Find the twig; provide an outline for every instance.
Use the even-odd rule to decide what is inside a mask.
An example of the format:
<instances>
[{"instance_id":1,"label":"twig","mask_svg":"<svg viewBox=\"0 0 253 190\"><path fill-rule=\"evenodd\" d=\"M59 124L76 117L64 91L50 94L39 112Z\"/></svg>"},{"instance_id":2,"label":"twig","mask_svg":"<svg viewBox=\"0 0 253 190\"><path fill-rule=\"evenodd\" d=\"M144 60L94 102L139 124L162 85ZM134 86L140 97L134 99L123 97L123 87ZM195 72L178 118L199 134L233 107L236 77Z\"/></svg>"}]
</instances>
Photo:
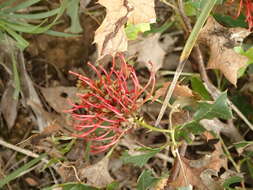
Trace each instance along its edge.
<instances>
[{"instance_id":1,"label":"twig","mask_svg":"<svg viewBox=\"0 0 253 190\"><path fill-rule=\"evenodd\" d=\"M19 147L6 142L4 140L0 139L0 145L4 146L5 147L21 153L34 158L38 158L40 156L37 154L32 152L32 151L24 149ZM43 161L47 163L48 163L48 160L42 159L42 161Z\"/></svg>"}]
</instances>

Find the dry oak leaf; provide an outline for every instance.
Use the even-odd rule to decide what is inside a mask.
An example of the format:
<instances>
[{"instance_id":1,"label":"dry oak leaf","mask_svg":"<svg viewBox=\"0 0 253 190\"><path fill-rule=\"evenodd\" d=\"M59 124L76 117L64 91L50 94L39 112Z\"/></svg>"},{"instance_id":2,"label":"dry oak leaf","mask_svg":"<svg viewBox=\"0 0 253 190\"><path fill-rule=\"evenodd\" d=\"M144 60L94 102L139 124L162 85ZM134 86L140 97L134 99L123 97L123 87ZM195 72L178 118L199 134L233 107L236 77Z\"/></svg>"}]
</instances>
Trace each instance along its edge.
<instances>
[{"instance_id":1,"label":"dry oak leaf","mask_svg":"<svg viewBox=\"0 0 253 190\"><path fill-rule=\"evenodd\" d=\"M216 177L219 171L222 167L227 168L227 159L224 155L221 144L219 141L216 145L215 143L215 149L210 155L206 155L202 158L197 160L189 160L183 157L181 157L181 161L182 160L178 175L175 180L169 179L168 184L170 187L175 188L188 186L190 184L197 188L197 189L204 190L222 189L219 182L218 181L214 181L211 176L216 175ZM207 141L215 137L211 134L212 133L207 132L203 133L205 134ZM178 159L175 161L179 163L175 164L174 165L174 172L176 169L176 165L180 164ZM181 167L182 165L183 169ZM212 183L212 185L209 184Z\"/></svg>"},{"instance_id":2,"label":"dry oak leaf","mask_svg":"<svg viewBox=\"0 0 253 190\"><path fill-rule=\"evenodd\" d=\"M127 45L128 47L127 38L124 30L124 26L127 22L134 24L150 22L154 22L156 17L154 7L154 0L137 0L139 1L131 0L99 0L98 2L106 8L106 16L100 27L96 30L95 35L94 41L97 45L98 51L98 58L101 59L106 55L110 55L114 56L118 52L122 52L127 51Z\"/></svg>"},{"instance_id":3,"label":"dry oak leaf","mask_svg":"<svg viewBox=\"0 0 253 190\"><path fill-rule=\"evenodd\" d=\"M177 84L173 92L173 96L176 97L192 97L194 96L191 89L189 87L185 85L181 85ZM171 82L167 82L163 84L163 87L157 90L154 96L153 101L157 100L158 98L165 95L169 86L170 86Z\"/></svg>"},{"instance_id":4,"label":"dry oak leaf","mask_svg":"<svg viewBox=\"0 0 253 190\"><path fill-rule=\"evenodd\" d=\"M130 56L137 54L137 61L144 64L149 70L156 73L162 66L164 61L164 56L165 58L166 53L161 46L160 42L159 44L159 39L161 34L157 33L158 34L150 35L142 39L139 41L135 41L129 44L129 51ZM152 50L152 53L149 52ZM151 62L152 64L149 63Z\"/></svg>"},{"instance_id":5,"label":"dry oak leaf","mask_svg":"<svg viewBox=\"0 0 253 190\"><path fill-rule=\"evenodd\" d=\"M109 159L110 158L106 157L104 158L95 164L81 169L79 170L80 174L79 176L83 179L86 179L88 185L94 186L98 188L102 188L109 184L113 182L114 180L111 176L108 170Z\"/></svg>"},{"instance_id":6,"label":"dry oak leaf","mask_svg":"<svg viewBox=\"0 0 253 190\"><path fill-rule=\"evenodd\" d=\"M199 37L200 42L207 45L210 49L210 57L208 63L208 68L213 69L219 69L224 75L232 84L236 86L237 80L237 76L238 70L246 65L248 58L237 53L233 49L234 47L239 45L238 42L242 42L244 38L250 34L250 31L243 28L227 28L219 24L213 17L209 17L208 21L202 30Z\"/></svg>"}]
</instances>

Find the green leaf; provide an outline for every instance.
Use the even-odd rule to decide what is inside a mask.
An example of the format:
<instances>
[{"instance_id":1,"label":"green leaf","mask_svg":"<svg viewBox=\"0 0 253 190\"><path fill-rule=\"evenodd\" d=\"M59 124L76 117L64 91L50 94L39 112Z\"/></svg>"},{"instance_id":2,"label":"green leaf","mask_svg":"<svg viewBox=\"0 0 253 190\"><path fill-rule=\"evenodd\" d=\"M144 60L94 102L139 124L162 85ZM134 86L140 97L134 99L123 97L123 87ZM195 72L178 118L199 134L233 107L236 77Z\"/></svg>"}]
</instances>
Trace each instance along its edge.
<instances>
[{"instance_id":1,"label":"green leaf","mask_svg":"<svg viewBox=\"0 0 253 190\"><path fill-rule=\"evenodd\" d=\"M19 49L20 48L22 50L24 50L29 44L22 36L18 34L13 30L5 26L0 23L0 28L2 27L5 31L17 41L17 45Z\"/></svg>"},{"instance_id":2,"label":"green leaf","mask_svg":"<svg viewBox=\"0 0 253 190\"><path fill-rule=\"evenodd\" d=\"M176 22L173 22L169 20L169 21L166 22L161 26L157 28L155 24L151 24L151 29L145 32L144 32L143 36L144 34L144 37L152 33L162 33L166 31L166 30L172 26L174 26L172 25Z\"/></svg>"},{"instance_id":3,"label":"green leaf","mask_svg":"<svg viewBox=\"0 0 253 190\"><path fill-rule=\"evenodd\" d=\"M129 40L135 40L138 36L139 33L144 33L142 32L149 31L150 29L150 24L148 23L142 23L138 24L128 24L125 29L126 34Z\"/></svg>"},{"instance_id":4,"label":"green leaf","mask_svg":"<svg viewBox=\"0 0 253 190\"><path fill-rule=\"evenodd\" d=\"M84 184L69 182L71 183L67 183L56 185L54 185L50 187L44 188L41 190L52 190L57 188L61 188L61 190L100 190L98 189Z\"/></svg>"},{"instance_id":5,"label":"green leaf","mask_svg":"<svg viewBox=\"0 0 253 190\"><path fill-rule=\"evenodd\" d=\"M200 96L206 100L210 100L212 99L208 92L203 84L203 83L200 79L196 77L192 77L191 80L191 84L193 91L198 93Z\"/></svg>"},{"instance_id":6,"label":"green leaf","mask_svg":"<svg viewBox=\"0 0 253 190\"><path fill-rule=\"evenodd\" d=\"M218 21L224 25L224 24L230 27L240 27L247 28L248 26L247 22L245 22L245 16L243 15L241 15L238 17L236 19L230 16L218 14L213 14L214 18Z\"/></svg>"},{"instance_id":7,"label":"green leaf","mask_svg":"<svg viewBox=\"0 0 253 190\"><path fill-rule=\"evenodd\" d=\"M119 183L117 182L112 182L112 183L107 185L106 188L106 190L117 190L119 186Z\"/></svg>"},{"instance_id":8,"label":"green leaf","mask_svg":"<svg viewBox=\"0 0 253 190\"><path fill-rule=\"evenodd\" d=\"M83 31L83 30L80 24L79 17L79 6L80 0L71 0L67 8L67 13L70 17L71 21L70 32L75 33L79 33Z\"/></svg>"},{"instance_id":9,"label":"green leaf","mask_svg":"<svg viewBox=\"0 0 253 190\"><path fill-rule=\"evenodd\" d=\"M26 171L36 164L43 159L46 155L47 154L43 154L37 158L34 159L30 161L21 167L17 169L13 172L4 178L0 180L0 188L1 188L6 184L15 179L25 174L24 172Z\"/></svg>"},{"instance_id":10,"label":"green leaf","mask_svg":"<svg viewBox=\"0 0 253 190\"><path fill-rule=\"evenodd\" d=\"M231 100L245 116L250 119L251 117L253 121L253 111L252 113L253 107L251 103L250 104L250 99L247 97L241 94L237 94L235 93L231 98Z\"/></svg>"},{"instance_id":11,"label":"green leaf","mask_svg":"<svg viewBox=\"0 0 253 190\"><path fill-rule=\"evenodd\" d=\"M185 14L188 16L194 16L198 14L196 7L193 5L193 2L185 2L184 5Z\"/></svg>"},{"instance_id":12,"label":"green leaf","mask_svg":"<svg viewBox=\"0 0 253 190\"><path fill-rule=\"evenodd\" d=\"M4 12L0 12L0 16L13 18L22 19L40 19L47 18L51 16L55 15L59 12L60 8L56 8L58 9L51 10L46 12L33 14L22 14L8 13L8 14Z\"/></svg>"},{"instance_id":13,"label":"green leaf","mask_svg":"<svg viewBox=\"0 0 253 190\"><path fill-rule=\"evenodd\" d=\"M129 155L128 152L124 152L122 157L120 158L122 159L124 163L131 163L135 165L136 166L142 167L143 166L147 163L149 159L162 150L160 149L154 149L150 150L145 152L147 153L143 154L134 156Z\"/></svg>"},{"instance_id":14,"label":"green leaf","mask_svg":"<svg viewBox=\"0 0 253 190\"><path fill-rule=\"evenodd\" d=\"M224 183L223 182L223 187L227 190L234 190L234 188L231 188L230 185L232 185L232 184L241 182L241 181L244 179L238 176L233 176L233 177L226 179Z\"/></svg>"},{"instance_id":15,"label":"green leaf","mask_svg":"<svg viewBox=\"0 0 253 190\"><path fill-rule=\"evenodd\" d=\"M152 176L152 172L148 170L144 170L139 177L137 183L137 190L146 190L153 186L159 179L157 178L155 178Z\"/></svg>"},{"instance_id":16,"label":"green leaf","mask_svg":"<svg viewBox=\"0 0 253 190\"><path fill-rule=\"evenodd\" d=\"M223 119L227 119L232 118L232 112L227 102L227 95L226 93L222 93L213 104L210 104L205 102L199 103L199 107L197 111L195 112L194 116L194 120L199 121L202 119L212 119L216 117Z\"/></svg>"}]
</instances>

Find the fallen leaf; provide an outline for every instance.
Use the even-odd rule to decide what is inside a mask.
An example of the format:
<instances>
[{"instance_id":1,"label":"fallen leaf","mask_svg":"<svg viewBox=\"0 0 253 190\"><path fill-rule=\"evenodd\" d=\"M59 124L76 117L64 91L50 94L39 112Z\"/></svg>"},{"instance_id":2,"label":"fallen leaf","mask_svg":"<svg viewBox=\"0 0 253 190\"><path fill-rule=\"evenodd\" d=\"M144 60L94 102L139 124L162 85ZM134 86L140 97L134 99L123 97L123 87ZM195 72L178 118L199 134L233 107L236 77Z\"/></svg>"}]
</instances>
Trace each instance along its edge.
<instances>
[{"instance_id":1,"label":"fallen leaf","mask_svg":"<svg viewBox=\"0 0 253 190\"><path fill-rule=\"evenodd\" d=\"M11 129L15 123L15 121L17 117L17 113L18 99L14 99L13 95L14 95L15 88L12 86L11 81L7 86L7 87L4 92L1 99L0 107L0 111L2 114L7 124L9 130L10 129Z\"/></svg>"},{"instance_id":2,"label":"fallen leaf","mask_svg":"<svg viewBox=\"0 0 253 190\"><path fill-rule=\"evenodd\" d=\"M86 184L100 188L104 187L109 184L113 182L114 180L109 173L108 169L109 159L110 158L105 157L100 161L95 164L84 168L80 170L80 175L79 175L82 179L86 179L87 181L87 183Z\"/></svg>"},{"instance_id":3,"label":"fallen leaf","mask_svg":"<svg viewBox=\"0 0 253 190\"><path fill-rule=\"evenodd\" d=\"M192 97L194 96L191 89L189 89L189 87L185 85L181 85L177 84L173 92L173 96L178 97ZM164 83L162 88L158 89L155 94L153 100L154 101L160 97L165 95L169 86L170 86L171 82L168 82Z\"/></svg>"},{"instance_id":4,"label":"fallen leaf","mask_svg":"<svg viewBox=\"0 0 253 190\"><path fill-rule=\"evenodd\" d=\"M246 65L248 58L239 54L235 52L233 48L238 45L238 42L242 42L244 38L250 34L249 30L242 28L227 28L221 25L212 17L210 17L201 32L199 37L199 41L207 45L210 49L210 57L208 63L208 68L213 69L219 69L230 82L236 86L237 80L237 76L238 70Z\"/></svg>"},{"instance_id":5,"label":"fallen leaf","mask_svg":"<svg viewBox=\"0 0 253 190\"><path fill-rule=\"evenodd\" d=\"M133 0L128 0L130 6L133 7L133 10L130 14L129 19L128 17L128 22L132 24L147 23L152 23L156 22L156 17L154 0L137 0L139 1Z\"/></svg>"},{"instance_id":6,"label":"fallen leaf","mask_svg":"<svg viewBox=\"0 0 253 190\"><path fill-rule=\"evenodd\" d=\"M216 149L210 155L206 155L202 158L197 160L189 160L183 157L181 157L181 164L177 158L176 162L180 163L180 167L178 175L175 180L169 179L169 186L173 188L184 187L189 185L190 184L197 188L197 189L206 190L213 190L213 188L218 189L222 189L220 183L217 182L213 180L212 176L218 176L218 173L222 167L226 168L227 166L227 160L223 152L222 147L220 142L219 142L214 145ZM205 135L207 140L214 138L214 136L210 133L205 131L204 135ZM176 164L174 164L174 171L176 168ZM212 185L209 184L212 183Z\"/></svg>"},{"instance_id":7,"label":"fallen leaf","mask_svg":"<svg viewBox=\"0 0 253 190\"><path fill-rule=\"evenodd\" d=\"M110 55L114 56L118 52L123 52L127 50L127 38L124 29L124 25L128 22L132 24L135 24L149 22L154 22L156 17L155 18L154 4L154 0L141 0L137 1L131 0L99 0L98 2L106 8L106 16L100 27L96 30L95 35L94 41L97 45L98 51L98 55L99 59L103 58L106 55Z\"/></svg>"},{"instance_id":8,"label":"fallen leaf","mask_svg":"<svg viewBox=\"0 0 253 190\"><path fill-rule=\"evenodd\" d=\"M65 110L67 110L71 108L71 106L67 101L68 98L74 97L77 91L75 87L70 87L58 86L58 87L40 88L42 93L46 100L53 109L59 113L61 113Z\"/></svg>"},{"instance_id":9,"label":"fallen leaf","mask_svg":"<svg viewBox=\"0 0 253 190\"><path fill-rule=\"evenodd\" d=\"M15 64L18 71L19 73L19 66L18 68L19 63L18 50L16 47L16 42L11 38L7 36L5 36L4 40L0 40L0 63L8 74L9 74L9 81L6 86L6 88L3 93L1 98L0 107L0 113L2 113L3 117L7 123L8 129L11 129L15 123L15 122L17 115L17 109L19 100L18 99L19 90L18 92L19 85L18 87L14 80L13 67L14 63L13 62L12 56L16 61L17 63Z\"/></svg>"},{"instance_id":10,"label":"fallen leaf","mask_svg":"<svg viewBox=\"0 0 253 190\"><path fill-rule=\"evenodd\" d=\"M137 61L144 64L150 71L156 72L162 67L164 60L164 58L166 53L162 47L161 46L159 41L160 35L161 34L157 33L153 35L149 35L149 36L142 39L141 40L130 43L129 48L129 55L132 56L136 54L137 54ZM151 62L152 64L149 63ZM151 52L152 50L152 54Z\"/></svg>"}]
</instances>

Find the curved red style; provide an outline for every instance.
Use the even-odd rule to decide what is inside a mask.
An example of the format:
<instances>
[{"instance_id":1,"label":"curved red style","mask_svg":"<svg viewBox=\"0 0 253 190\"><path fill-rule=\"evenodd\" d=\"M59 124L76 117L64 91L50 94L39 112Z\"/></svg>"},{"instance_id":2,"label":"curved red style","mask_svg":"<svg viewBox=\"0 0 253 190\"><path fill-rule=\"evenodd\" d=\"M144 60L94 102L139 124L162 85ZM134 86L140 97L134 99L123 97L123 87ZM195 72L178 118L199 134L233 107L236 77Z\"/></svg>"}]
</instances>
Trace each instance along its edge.
<instances>
[{"instance_id":1,"label":"curved red style","mask_svg":"<svg viewBox=\"0 0 253 190\"><path fill-rule=\"evenodd\" d=\"M135 71L133 67L126 62L123 55L119 54L116 58L120 60L119 64L120 68L116 69L116 63L115 58L113 58L111 67L109 73L102 67L96 67L89 63L88 64L96 73L98 79L95 80L71 71L70 73L78 77L81 83L81 87L84 91L77 94L79 100L78 104L70 102L73 108L67 111L67 112L71 113L74 123L74 129L81 132L75 135L76 137L85 139L87 141L91 142L91 153L99 153L104 151L116 144L120 137L132 127L130 120L135 117L136 112L141 105L147 101L150 97L154 88L155 81L155 77L154 73L151 73L149 80L143 88L140 84ZM151 91L145 99L146 100L141 100L141 96L148 87L151 86Z\"/></svg>"}]
</instances>

